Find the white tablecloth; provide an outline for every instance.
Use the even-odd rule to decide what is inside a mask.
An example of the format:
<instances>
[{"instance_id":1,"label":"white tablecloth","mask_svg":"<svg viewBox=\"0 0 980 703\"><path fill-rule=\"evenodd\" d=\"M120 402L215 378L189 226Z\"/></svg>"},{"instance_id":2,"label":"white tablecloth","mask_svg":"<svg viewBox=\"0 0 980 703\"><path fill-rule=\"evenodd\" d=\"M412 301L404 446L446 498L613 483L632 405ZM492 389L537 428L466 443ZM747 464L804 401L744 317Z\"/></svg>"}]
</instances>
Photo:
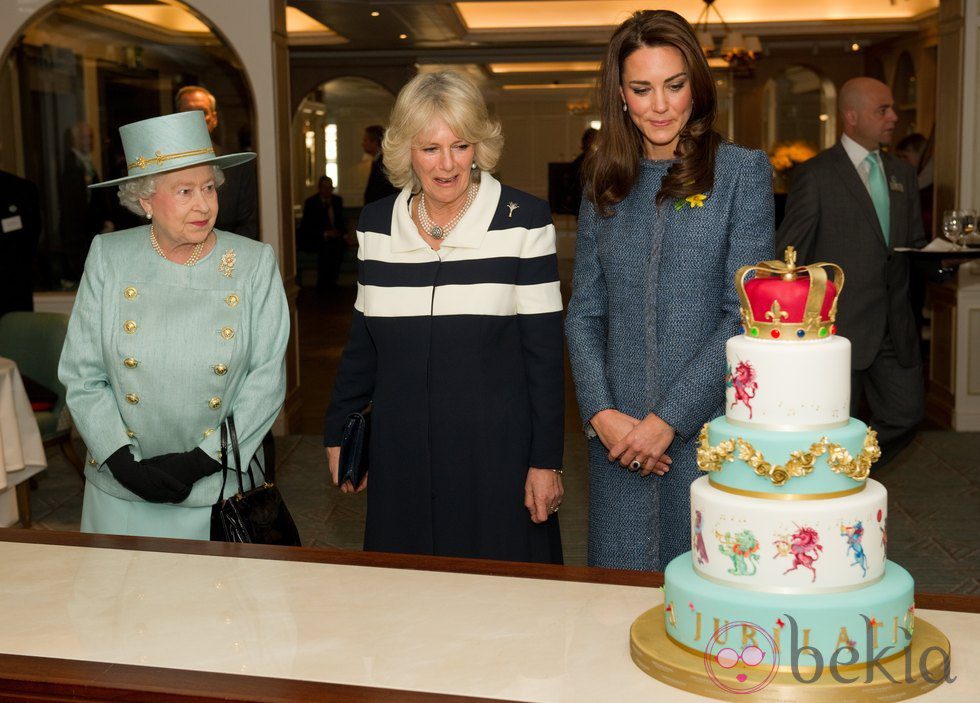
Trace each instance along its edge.
<instances>
[{"instance_id":1,"label":"white tablecloth","mask_svg":"<svg viewBox=\"0 0 980 703\"><path fill-rule=\"evenodd\" d=\"M4 515L14 503L13 493L10 489L46 467L46 458L39 430L17 366L13 361L0 357L0 524L10 524L16 521L16 507L13 520Z\"/></svg>"}]
</instances>

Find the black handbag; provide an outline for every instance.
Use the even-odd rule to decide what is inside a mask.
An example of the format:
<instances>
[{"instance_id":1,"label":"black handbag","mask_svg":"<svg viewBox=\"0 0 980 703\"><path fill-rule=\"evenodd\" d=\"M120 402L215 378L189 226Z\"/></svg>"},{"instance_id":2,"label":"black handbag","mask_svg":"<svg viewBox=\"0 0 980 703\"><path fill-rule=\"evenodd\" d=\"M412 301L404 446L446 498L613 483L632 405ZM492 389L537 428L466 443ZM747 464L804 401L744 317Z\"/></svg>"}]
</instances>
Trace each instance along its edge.
<instances>
[{"instance_id":1,"label":"black handbag","mask_svg":"<svg viewBox=\"0 0 980 703\"><path fill-rule=\"evenodd\" d=\"M265 472L253 456L247 467L251 488L246 491L243 482L239 445L233 417L229 416L221 427L221 459L223 475L222 484L217 503L212 507L211 532L211 541L219 541L290 546L301 546L298 530L274 481L274 441L270 430L263 441ZM229 471L234 471L238 481L238 492L227 499L223 499L225 485ZM253 462L263 482L257 486L252 469ZM228 448L233 453L236 469L229 468Z\"/></svg>"},{"instance_id":2,"label":"black handbag","mask_svg":"<svg viewBox=\"0 0 980 703\"><path fill-rule=\"evenodd\" d=\"M368 470L368 457L371 411L373 406L369 404L360 412L351 413L347 418L343 428L340 449L338 479L338 484L342 485L345 481L350 481L355 489L359 486Z\"/></svg>"}]
</instances>

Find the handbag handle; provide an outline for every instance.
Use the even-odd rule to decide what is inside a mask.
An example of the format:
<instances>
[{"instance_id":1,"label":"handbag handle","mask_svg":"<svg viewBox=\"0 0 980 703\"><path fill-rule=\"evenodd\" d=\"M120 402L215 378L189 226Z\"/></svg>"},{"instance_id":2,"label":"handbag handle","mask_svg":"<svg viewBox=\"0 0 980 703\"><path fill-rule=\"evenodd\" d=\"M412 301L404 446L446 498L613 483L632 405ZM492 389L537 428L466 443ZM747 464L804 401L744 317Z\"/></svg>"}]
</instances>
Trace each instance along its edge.
<instances>
[{"instance_id":1,"label":"handbag handle","mask_svg":"<svg viewBox=\"0 0 980 703\"><path fill-rule=\"evenodd\" d=\"M227 427L236 466L238 470L236 471L239 487L239 494L243 496L245 492L242 475L243 472L236 427L233 416L229 415L226 419L225 423ZM252 470L250 461L246 469L249 476L251 488L257 488Z\"/></svg>"},{"instance_id":2,"label":"handbag handle","mask_svg":"<svg viewBox=\"0 0 980 703\"><path fill-rule=\"evenodd\" d=\"M231 470L228 453L230 442L230 448L235 460L238 485L238 495L244 495L245 491L242 475L240 450L237 435L237 431L233 416L229 415L220 427L220 453L222 469L222 482L218 500L223 500L228 471ZM265 460L268 465L264 472L261 466L256 465L263 480L263 484L272 482L265 477L272 474L275 458L274 439L270 430L263 440L262 447ZM257 487L251 465L256 461L257 453L252 457L246 469L253 489Z\"/></svg>"},{"instance_id":3,"label":"handbag handle","mask_svg":"<svg viewBox=\"0 0 980 703\"><path fill-rule=\"evenodd\" d=\"M218 504L224 499L224 491L227 480L228 464L228 456L227 431L225 423L222 423L220 427L220 457L222 469L222 482L218 497Z\"/></svg>"}]
</instances>

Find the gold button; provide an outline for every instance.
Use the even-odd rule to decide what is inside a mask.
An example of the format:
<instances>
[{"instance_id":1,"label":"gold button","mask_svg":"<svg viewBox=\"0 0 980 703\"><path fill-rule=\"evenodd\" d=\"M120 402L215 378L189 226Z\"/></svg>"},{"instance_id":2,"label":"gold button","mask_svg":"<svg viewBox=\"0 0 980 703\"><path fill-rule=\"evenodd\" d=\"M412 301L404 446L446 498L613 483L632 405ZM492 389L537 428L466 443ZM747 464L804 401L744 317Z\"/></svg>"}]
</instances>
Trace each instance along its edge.
<instances>
[{"instance_id":1,"label":"gold button","mask_svg":"<svg viewBox=\"0 0 980 703\"><path fill-rule=\"evenodd\" d=\"M230 327L224 327L221 331L221 335L225 340L229 340L234 337L235 331Z\"/></svg>"},{"instance_id":2,"label":"gold button","mask_svg":"<svg viewBox=\"0 0 980 703\"><path fill-rule=\"evenodd\" d=\"M228 370L227 366L219 363L213 366L213 370L216 375L222 376L226 374Z\"/></svg>"},{"instance_id":3,"label":"gold button","mask_svg":"<svg viewBox=\"0 0 980 703\"><path fill-rule=\"evenodd\" d=\"M203 436L204 438L208 438L210 436L214 433L214 429L210 428L208 428L203 432Z\"/></svg>"},{"instance_id":4,"label":"gold button","mask_svg":"<svg viewBox=\"0 0 980 703\"><path fill-rule=\"evenodd\" d=\"M211 398L208 402L209 407L212 409L218 409L221 405L221 398L216 396Z\"/></svg>"},{"instance_id":5,"label":"gold button","mask_svg":"<svg viewBox=\"0 0 980 703\"><path fill-rule=\"evenodd\" d=\"M228 294L225 299L226 304L230 307L236 307L240 300L238 294Z\"/></svg>"},{"instance_id":6,"label":"gold button","mask_svg":"<svg viewBox=\"0 0 980 703\"><path fill-rule=\"evenodd\" d=\"M135 299L138 295L138 290L134 287L129 285L124 291L124 295L126 299L131 300Z\"/></svg>"},{"instance_id":7,"label":"gold button","mask_svg":"<svg viewBox=\"0 0 980 703\"><path fill-rule=\"evenodd\" d=\"M123 364L128 368L133 369L137 367L139 362L134 358L131 357L124 359Z\"/></svg>"},{"instance_id":8,"label":"gold button","mask_svg":"<svg viewBox=\"0 0 980 703\"><path fill-rule=\"evenodd\" d=\"M126 333L131 334L135 333L137 329L137 325L133 320L128 320L123 324L123 328Z\"/></svg>"},{"instance_id":9,"label":"gold button","mask_svg":"<svg viewBox=\"0 0 980 703\"><path fill-rule=\"evenodd\" d=\"M140 400L139 395L132 393L125 395L125 399L131 404L138 404Z\"/></svg>"},{"instance_id":10,"label":"gold button","mask_svg":"<svg viewBox=\"0 0 980 703\"><path fill-rule=\"evenodd\" d=\"M90 458L88 462L91 465L96 466L97 464L96 460L94 458Z\"/></svg>"},{"instance_id":11,"label":"gold button","mask_svg":"<svg viewBox=\"0 0 980 703\"><path fill-rule=\"evenodd\" d=\"M126 433L128 437L133 438L137 435L135 432L127 428Z\"/></svg>"}]
</instances>

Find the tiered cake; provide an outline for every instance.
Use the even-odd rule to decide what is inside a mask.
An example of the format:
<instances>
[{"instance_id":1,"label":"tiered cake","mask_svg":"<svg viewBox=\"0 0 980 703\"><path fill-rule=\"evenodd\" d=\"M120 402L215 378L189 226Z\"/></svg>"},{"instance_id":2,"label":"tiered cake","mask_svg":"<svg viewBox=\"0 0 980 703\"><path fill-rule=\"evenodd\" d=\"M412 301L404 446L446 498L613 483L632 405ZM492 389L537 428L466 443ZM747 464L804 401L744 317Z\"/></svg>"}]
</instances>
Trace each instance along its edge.
<instances>
[{"instance_id":1,"label":"tiered cake","mask_svg":"<svg viewBox=\"0 0 980 703\"><path fill-rule=\"evenodd\" d=\"M672 560L665 572L665 625L667 637L683 648L702 655L714 633L730 622L747 622L772 634L777 649L812 647L828 662L838 649L838 660L853 664L873 657L865 643L899 652L907 648L914 618L913 580L906 570L886 559L887 531L886 489L868 476L870 466L880 456L874 431L850 416L850 342L835 335L835 310L843 285L843 271L832 263L798 267L791 247L784 262L772 261L741 269L735 278L742 304L743 330L727 342L727 414L704 425L697 462L705 473L691 487L692 551Z\"/></svg>"}]
</instances>

